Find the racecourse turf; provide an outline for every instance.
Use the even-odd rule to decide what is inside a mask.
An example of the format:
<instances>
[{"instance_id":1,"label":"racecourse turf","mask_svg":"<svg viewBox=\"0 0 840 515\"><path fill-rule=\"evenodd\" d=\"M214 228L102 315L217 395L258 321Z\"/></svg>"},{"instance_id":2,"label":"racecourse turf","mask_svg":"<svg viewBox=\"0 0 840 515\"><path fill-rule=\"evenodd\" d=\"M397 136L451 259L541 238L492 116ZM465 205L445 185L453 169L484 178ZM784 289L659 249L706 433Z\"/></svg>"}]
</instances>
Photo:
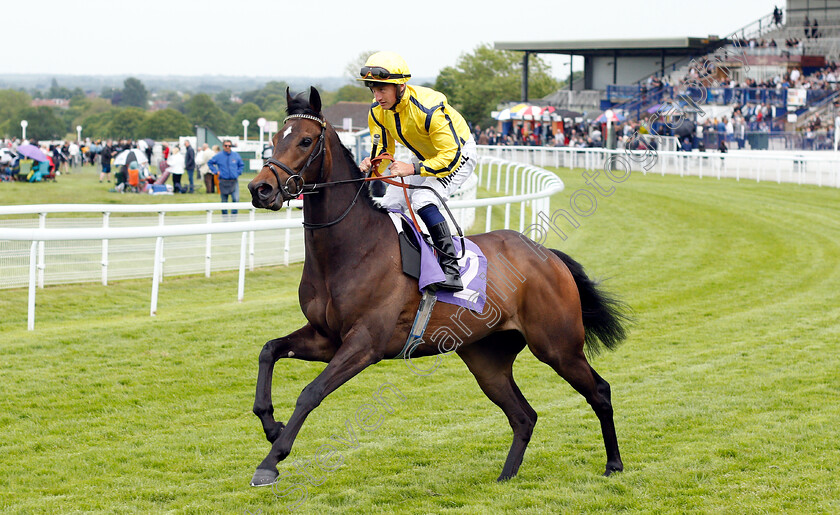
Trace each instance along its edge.
<instances>
[{"instance_id":1,"label":"racecourse turf","mask_svg":"<svg viewBox=\"0 0 840 515\"><path fill-rule=\"evenodd\" d=\"M248 272L244 303L235 302L237 273L167 278L161 286L158 317L148 317L151 280L49 287L38 293L37 330L26 332L26 289L0 291L0 513L285 513L295 504L297 513L840 513L840 446L837 442L840 409L840 190L807 186L634 174L624 182L598 181L616 190L606 198L583 181L580 170L557 170L568 186L553 198L551 210L567 209L572 193L586 188L598 202L594 213L562 228L569 239L553 234L548 242L579 260L589 272L632 307L634 320L624 345L593 360L593 366L612 386L616 426L626 471L602 478L605 456L597 419L578 393L526 350L513 365L517 383L540 416L518 477L496 483L512 437L506 418L483 394L456 355L446 356L435 373L420 377L399 361L374 365L329 396L308 418L288 459L279 465L282 476L277 488L250 488L247 481L270 447L251 411L259 351L266 340L292 331L304 323L295 296L301 265ZM281 359L274 373L275 415L286 421L301 390L325 365ZM0 203L59 202L50 193L83 186L95 192L107 189L88 171L45 184L0 186ZM379 411L378 426L362 432L356 417L386 381L398 388L404 399L388 394L393 412ZM330 442L341 448L325 472L315 465L319 448ZM356 444L337 443L330 435L349 439L348 424L355 429ZM86 191L83 202L101 201ZM483 208L474 227L483 228ZM178 195L178 201L207 199ZM497 228L503 211L494 210Z\"/></svg>"}]
</instances>

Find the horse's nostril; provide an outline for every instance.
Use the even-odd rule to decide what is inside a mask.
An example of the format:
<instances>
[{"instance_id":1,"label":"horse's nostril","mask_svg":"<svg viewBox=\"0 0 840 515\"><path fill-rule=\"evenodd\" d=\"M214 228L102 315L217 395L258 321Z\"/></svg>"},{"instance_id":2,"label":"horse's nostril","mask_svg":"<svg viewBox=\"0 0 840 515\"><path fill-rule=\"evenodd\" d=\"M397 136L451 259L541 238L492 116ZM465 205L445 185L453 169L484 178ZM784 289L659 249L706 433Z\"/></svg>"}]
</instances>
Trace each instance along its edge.
<instances>
[{"instance_id":1,"label":"horse's nostril","mask_svg":"<svg viewBox=\"0 0 840 515\"><path fill-rule=\"evenodd\" d=\"M272 195L273 189L269 184L263 182L257 189L257 195L262 199L266 199Z\"/></svg>"}]
</instances>

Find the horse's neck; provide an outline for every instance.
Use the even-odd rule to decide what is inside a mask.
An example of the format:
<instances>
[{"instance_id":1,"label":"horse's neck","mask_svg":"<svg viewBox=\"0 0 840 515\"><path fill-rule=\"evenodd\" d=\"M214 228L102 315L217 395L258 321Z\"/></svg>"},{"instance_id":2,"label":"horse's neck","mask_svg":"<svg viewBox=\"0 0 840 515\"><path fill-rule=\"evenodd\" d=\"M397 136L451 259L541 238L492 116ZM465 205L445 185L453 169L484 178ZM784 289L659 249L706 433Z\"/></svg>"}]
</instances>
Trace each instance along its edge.
<instances>
[{"instance_id":1,"label":"horse's neck","mask_svg":"<svg viewBox=\"0 0 840 515\"><path fill-rule=\"evenodd\" d=\"M363 191L356 195L362 183L355 182L318 189L318 193L304 195L304 221L313 224L322 224L336 221L350 208L346 215L341 221L327 227L305 230L307 252L306 259L316 259L325 263L339 263L355 257L360 259L370 253L373 246L380 242L383 235L390 227L388 216L372 207L364 196L368 193ZM331 174L331 180L335 181L353 179L354 175L344 157L342 149L331 147L333 159Z\"/></svg>"}]
</instances>

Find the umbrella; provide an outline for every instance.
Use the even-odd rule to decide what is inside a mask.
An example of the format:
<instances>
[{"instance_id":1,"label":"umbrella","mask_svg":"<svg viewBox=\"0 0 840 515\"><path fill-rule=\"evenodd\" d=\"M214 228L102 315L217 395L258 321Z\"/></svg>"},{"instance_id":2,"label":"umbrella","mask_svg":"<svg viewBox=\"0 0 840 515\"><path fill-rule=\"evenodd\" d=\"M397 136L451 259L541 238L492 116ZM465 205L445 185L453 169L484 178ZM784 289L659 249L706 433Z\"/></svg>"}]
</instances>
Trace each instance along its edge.
<instances>
[{"instance_id":1,"label":"umbrella","mask_svg":"<svg viewBox=\"0 0 840 515\"><path fill-rule=\"evenodd\" d=\"M517 116L522 118L531 117L536 118L542 113L543 109L538 106L527 106L517 112Z\"/></svg>"},{"instance_id":2,"label":"umbrella","mask_svg":"<svg viewBox=\"0 0 840 515\"><path fill-rule=\"evenodd\" d=\"M145 141L149 148L153 148L155 144L155 142L153 139L149 138L146 138L142 141Z\"/></svg>"},{"instance_id":3,"label":"umbrella","mask_svg":"<svg viewBox=\"0 0 840 515\"><path fill-rule=\"evenodd\" d=\"M610 109L608 109L597 118L596 117L596 122L620 122L625 120L624 116Z\"/></svg>"},{"instance_id":4,"label":"umbrella","mask_svg":"<svg viewBox=\"0 0 840 515\"><path fill-rule=\"evenodd\" d=\"M25 144L17 146L17 152L24 156L40 162L47 162L48 158L40 148L30 144Z\"/></svg>"},{"instance_id":5,"label":"umbrella","mask_svg":"<svg viewBox=\"0 0 840 515\"><path fill-rule=\"evenodd\" d=\"M131 149L120 152L122 153L118 154L114 161L114 165L125 165L132 162L132 161L136 161L140 164L148 164L148 160L144 152L137 149Z\"/></svg>"},{"instance_id":6,"label":"umbrella","mask_svg":"<svg viewBox=\"0 0 840 515\"><path fill-rule=\"evenodd\" d=\"M5 148L0 148L0 164L9 164L17 157L15 153L13 153L11 149Z\"/></svg>"},{"instance_id":7,"label":"umbrella","mask_svg":"<svg viewBox=\"0 0 840 515\"><path fill-rule=\"evenodd\" d=\"M512 115L511 110L509 109L505 109L499 112L496 112L495 117L495 119L502 121L506 121L511 119Z\"/></svg>"}]
</instances>

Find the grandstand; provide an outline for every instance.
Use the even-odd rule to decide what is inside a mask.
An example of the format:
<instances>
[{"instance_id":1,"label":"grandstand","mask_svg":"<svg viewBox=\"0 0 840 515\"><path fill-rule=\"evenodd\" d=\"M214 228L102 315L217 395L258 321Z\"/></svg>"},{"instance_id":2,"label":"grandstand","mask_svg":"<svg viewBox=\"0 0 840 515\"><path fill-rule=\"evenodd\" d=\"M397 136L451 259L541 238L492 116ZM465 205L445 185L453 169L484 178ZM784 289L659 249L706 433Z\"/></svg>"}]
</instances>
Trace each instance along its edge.
<instances>
[{"instance_id":1,"label":"grandstand","mask_svg":"<svg viewBox=\"0 0 840 515\"><path fill-rule=\"evenodd\" d=\"M840 104L837 62L840 58L840 0L825 0L819 3L808 0L788 0L784 8L762 16L722 37L621 40L531 42L495 42L495 48L523 52L523 84L521 102L542 106L583 111L582 119L559 124L567 135L555 139L567 145L588 146L613 146L590 136L604 134L606 127L593 128L592 121L608 110L617 120L617 144L643 126L658 134L677 136L682 150L731 149L823 150L835 149L835 122ZM529 99L527 91L527 64L529 54L561 54L584 57L583 79L543 99ZM526 142L526 133L537 127L524 123L499 126L503 135L512 132ZM681 128L669 128L668 113L690 121Z\"/></svg>"}]
</instances>

